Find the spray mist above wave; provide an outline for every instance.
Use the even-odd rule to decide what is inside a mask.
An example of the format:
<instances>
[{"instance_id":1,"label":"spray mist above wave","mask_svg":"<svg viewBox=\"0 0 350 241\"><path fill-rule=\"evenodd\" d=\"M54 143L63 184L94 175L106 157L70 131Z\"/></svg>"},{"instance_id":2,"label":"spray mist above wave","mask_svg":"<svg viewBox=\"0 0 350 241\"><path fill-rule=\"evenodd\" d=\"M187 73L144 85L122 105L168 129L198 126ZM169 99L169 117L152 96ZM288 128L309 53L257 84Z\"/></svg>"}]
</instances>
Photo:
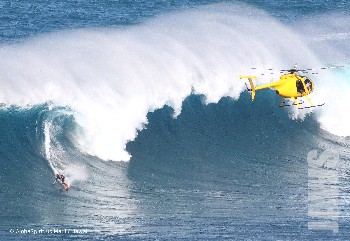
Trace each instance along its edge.
<instances>
[{"instance_id":1,"label":"spray mist above wave","mask_svg":"<svg viewBox=\"0 0 350 241\"><path fill-rule=\"evenodd\" d=\"M294 25L293 30L302 37L304 42L312 52L317 53L317 57L324 63L336 65L344 65L345 69L339 69L330 73L320 72L319 80L317 84L316 97L321 101L326 102L326 106L320 110L317 119L322 128L338 136L350 136L350 125L346 124L350 122L350 114L345 110L350 102L350 63L349 59L350 49L349 43L350 37L350 16L344 15L337 13L330 13L326 15L313 16L312 20L304 20Z\"/></svg>"},{"instance_id":2,"label":"spray mist above wave","mask_svg":"<svg viewBox=\"0 0 350 241\"><path fill-rule=\"evenodd\" d=\"M243 5L219 4L175 13L160 17L136 26L122 28L79 30L52 34L35 38L21 44L3 45L0 50L1 99L4 103L25 106L52 101L55 105L68 106L76 112L75 119L85 132L75 133L74 142L84 152L105 159L128 161L130 156L125 150L126 143L136 137L137 131L142 129L147 122L147 113L166 105L173 106L176 115L180 113L182 102L193 90L197 94L205 94L207 103L216 102L226 95L237 99L244 88L244 82L237 77L250 67L272 67L289 66L297 60L308 66L318 66L322 63L304 41L302 37L263 12L252 7ZM345 130L344 135L350 135L350 130Z\"/></svg>"}]
</instances>

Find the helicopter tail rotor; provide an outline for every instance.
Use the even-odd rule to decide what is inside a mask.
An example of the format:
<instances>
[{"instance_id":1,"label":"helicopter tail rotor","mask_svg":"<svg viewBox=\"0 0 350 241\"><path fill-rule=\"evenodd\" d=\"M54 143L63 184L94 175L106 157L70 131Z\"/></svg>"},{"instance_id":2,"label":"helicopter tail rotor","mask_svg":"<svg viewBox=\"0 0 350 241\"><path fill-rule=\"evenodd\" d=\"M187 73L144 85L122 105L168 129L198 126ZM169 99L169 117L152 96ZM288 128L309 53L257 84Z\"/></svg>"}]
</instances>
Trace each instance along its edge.
<instances>
[{"instance_id":1,"label":"helicopter tail rotor","mask_svg":"<svg viewBox=\"0 0 350 241\"><path fill-rule=\"evenodd\" d=\"M255 95L256 90L253 82L253 79L257 79L257 77L255 76L242 76L241 74L240 79L247 78L250 84L250 88L249 89L246 83L246 87L248 91L251 95L252 101L254 101Z\"/></svg>"}]
</instances>

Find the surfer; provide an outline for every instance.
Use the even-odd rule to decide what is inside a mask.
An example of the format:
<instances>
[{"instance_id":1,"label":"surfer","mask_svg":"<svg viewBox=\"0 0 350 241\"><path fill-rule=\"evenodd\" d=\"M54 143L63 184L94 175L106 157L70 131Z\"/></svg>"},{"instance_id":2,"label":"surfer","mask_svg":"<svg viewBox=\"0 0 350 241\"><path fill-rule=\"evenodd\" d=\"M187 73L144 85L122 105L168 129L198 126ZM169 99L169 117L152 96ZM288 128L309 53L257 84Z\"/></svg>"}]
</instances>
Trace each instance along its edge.
<instances>
[{"instance_id":1,"label":"surfer","mask_svg":"<svg viewBox=\"0 0 350 241\"><path fill-rule=\"evenodd\" d=\"M61 174L57 173L56 176L55 181L54 179L53 185L58 181L63 185L66 191L68 191L69 187L69 186L65 181L65 176Z\"/></svg>"}]
</instances>

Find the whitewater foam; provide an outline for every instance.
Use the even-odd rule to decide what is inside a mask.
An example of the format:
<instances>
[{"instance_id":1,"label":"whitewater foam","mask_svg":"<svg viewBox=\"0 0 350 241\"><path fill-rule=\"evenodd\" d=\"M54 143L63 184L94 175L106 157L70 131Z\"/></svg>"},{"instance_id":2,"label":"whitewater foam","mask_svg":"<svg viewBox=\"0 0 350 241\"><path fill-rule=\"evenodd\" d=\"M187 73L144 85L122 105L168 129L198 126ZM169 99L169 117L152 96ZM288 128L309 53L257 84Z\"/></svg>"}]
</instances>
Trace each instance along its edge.
<instances>
[{"instance_id":1,"label":"whitewater foam","mask_svg":"<svg viewBox=\"0 0 350 241\"><path fill-rule=\"evenodd\" d=\"M288 67L301 60L303 66L322 66L322 62L318 57L318 53L312 50L307 41L291 27L282 24L262 11L246 5L228 4L219 4L174 13L155 18L140 25L121 28L76 30L51 34L34 38L23 43L1 46L0 53L1 97L4 103L25 106L44 103L51 101L58 106L67 106L75 111L75 119L83 131L74 133L72 142L77 144L82 152L108 160L130 160L130 154L125 151L126 143L136 138L137 132L147 125L147 113L167 105L174 108L175 116L181 113L182 101L192 92L205 95L205 103L217 103L224 95L237 99L244 88L244 82L239 80L239 74L249 74L251 67L258 67L262 69ZM338 111L331 102L319 112L319 119L323 128L336 134L350 135L350 128L344 128L350 117L344 113L335 124L334 114ZM332 96L325 94L332 83L316 80L317 84L314 96L316 101L332 100ZM349 96L343 96L341 90L336 97L341 101L348 101ZM271 78L264 78L259 83L269 82ZM330 80L334 80L332 73L326 73ZM47 140L44 145L52 145Z\"/></svg>"}]
</instances>

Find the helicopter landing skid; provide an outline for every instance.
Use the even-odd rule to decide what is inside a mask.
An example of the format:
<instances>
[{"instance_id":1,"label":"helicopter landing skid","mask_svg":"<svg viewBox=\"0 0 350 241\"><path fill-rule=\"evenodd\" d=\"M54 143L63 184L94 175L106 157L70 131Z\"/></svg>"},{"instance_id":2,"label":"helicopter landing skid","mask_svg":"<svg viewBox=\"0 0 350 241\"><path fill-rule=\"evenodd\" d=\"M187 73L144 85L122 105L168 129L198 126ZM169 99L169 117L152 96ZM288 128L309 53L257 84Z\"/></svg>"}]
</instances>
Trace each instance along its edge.
<instances>
[{"instance_id":1,"label":"helicopter landing skid","mask_svg":"<svg viewBox=\"0 0 350 241\"><path fill-rule=\"evenodd\" d=\"M294 102L291 104L286 104L284 100L284 98L279 106L280 107L284 107L295 106L299 106L303 104L304 102L305 101L301 100L300 101L296 103Z\"/></svg>"},{"instance_id":2,"label":"helicopter landing skid","mask_svg":"<svg viewBox=\"0 0 350 241\"><path fill-rule=\"evenodd\" d=\"M298 109L307 109L311 108L320 107L325 105L325 103L321 104L312 106L298 107ZM280 107L287 107L294 106L298 105L294 103L293 104L283 105L278 106Z\"/></svg>"},{"instance_id":3,"label":"helicopter landing skid","mask_svg":"<svg viewBox=\"0 0 350 241\"><path fill-rule=\"evenodd\" d=\"M308 106L300 108L298 109L306 109L311 108L320 107L326 104L325 103L321 104L312 106Z\"/></svg>"}]
</instances>

